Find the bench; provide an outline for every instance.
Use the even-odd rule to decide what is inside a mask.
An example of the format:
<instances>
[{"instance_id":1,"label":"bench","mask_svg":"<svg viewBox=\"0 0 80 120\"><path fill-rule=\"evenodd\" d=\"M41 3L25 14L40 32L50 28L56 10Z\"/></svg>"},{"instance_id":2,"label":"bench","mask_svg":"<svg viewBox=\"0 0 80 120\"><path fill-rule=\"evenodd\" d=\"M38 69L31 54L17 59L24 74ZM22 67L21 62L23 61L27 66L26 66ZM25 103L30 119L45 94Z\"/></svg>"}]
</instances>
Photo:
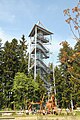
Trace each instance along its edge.
<instances>
[{"instance_id":1,"label":"bench","mask_svg":"<svg viewBox=\"0 0 80 120\"><path fill-rule=\"evenodd\" d=\"M1 114L3 115L1 116L11 116L12 114L13 113L5 112Z\"/></svg>"},{"instance_id":2,"label":"bench","mask_svg":"<svg viewBox=\"0 0 80 120\"><path fill-rule=\"evenodd\" d=\"M12 120L16 118L13 117L0 117L0 120Z\"/></svg>"},{"instance_id":3,"label":"bench","mask_svg":"<svg viewBox=\"0 0 80 120\"><path fill-rule=\"evenodd\" d=\"M22 115L24 114L24 111L17 111L16 114L21 116Z\"/></svg>"}]
</instances>

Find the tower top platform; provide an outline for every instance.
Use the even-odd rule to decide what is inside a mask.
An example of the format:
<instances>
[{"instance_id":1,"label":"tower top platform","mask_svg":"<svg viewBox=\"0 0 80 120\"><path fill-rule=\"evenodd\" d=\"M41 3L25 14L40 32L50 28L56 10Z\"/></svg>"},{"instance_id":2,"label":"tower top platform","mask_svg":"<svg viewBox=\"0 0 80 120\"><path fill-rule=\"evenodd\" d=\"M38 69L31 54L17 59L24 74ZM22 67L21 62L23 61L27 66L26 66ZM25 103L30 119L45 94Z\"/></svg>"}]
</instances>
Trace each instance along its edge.
<instances>
[{"instance_id":1,"label":"tower top platform","mask_svg":"<svg viewBox=\"0 0 80 120\"><path fill-rule=\"evenodd\" d=\"M42 25L41 26L39 22L39 24L35 24L32 29L29 35L29 37L33 37L35 34L35 27L37 27L37 33L40 31L44 32L43 33L43 35L49 35L54 34L48 30Z\"/></svg>"}]
</instances>

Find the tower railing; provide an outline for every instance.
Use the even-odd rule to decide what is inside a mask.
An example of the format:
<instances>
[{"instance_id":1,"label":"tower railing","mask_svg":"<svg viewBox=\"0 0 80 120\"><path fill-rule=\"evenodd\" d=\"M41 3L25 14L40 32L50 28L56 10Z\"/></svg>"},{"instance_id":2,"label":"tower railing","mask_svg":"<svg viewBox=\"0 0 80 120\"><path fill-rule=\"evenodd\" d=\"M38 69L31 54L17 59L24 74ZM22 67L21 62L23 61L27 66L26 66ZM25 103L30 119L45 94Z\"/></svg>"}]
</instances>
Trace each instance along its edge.
<instances>
[{"instance_id":1,"label":"tower railing","mask_svg":"<svg viewBox=\"0 0 80 120\"><path fill-rule=\"evenodd\" d=\"M39 40L37 40L37 45L39 43L43 48L44 49L47 51L49 51L49 50L46 46L46 49L44 45L46 45ZM34 38L32 41L33 46L35 43Z\"/></svg>"},{"instance_id":2,"label":"tower railing","mask_svg":"<svg viewBox=\"0 0 80 120\"><path fill-rule=\"evenodd\" d=\"M52 85L50 83L46 81L45 77L44 77L40 75L41 79L43 80L46 85L46 86L50 87Z\"/></svg>"},{"instance_id":3,"label":"tower railing","mask_svg":"<svg viewBox=\"0 0 80 120\"><path fill-rule=\"evenodd\" d=\"M44 35L39 35L38 33L37 38L37 39L41 40L45 43L49 42L49 39L48 38L43 36Z\"/></svg>"},{"instance_id":4,"label":"tower railing","mask_svg":"<svg viewBox=\"0 0 80 120\"><path fill-rule=\"evenodd\" d=\"M37 45L36 47L38 51L38 48L44 55L45 57L42 59L47 58L49 58L49 51L45 49L38 44ZM31 50L31 53L34 53L35 48L34 44Z\"/></svg>"},{"instance_id":5,"label":"tower railing","mask_svg":"<svg viewBox=\"0 0 80 120\"><path fill-rule=\"evenodd\" d=\"M48 68L44 63L45 62L40 61L42 60L37 59L37 66L41 68L47 73L49 73L49 69Z\"/></svg>"}]
</instances>

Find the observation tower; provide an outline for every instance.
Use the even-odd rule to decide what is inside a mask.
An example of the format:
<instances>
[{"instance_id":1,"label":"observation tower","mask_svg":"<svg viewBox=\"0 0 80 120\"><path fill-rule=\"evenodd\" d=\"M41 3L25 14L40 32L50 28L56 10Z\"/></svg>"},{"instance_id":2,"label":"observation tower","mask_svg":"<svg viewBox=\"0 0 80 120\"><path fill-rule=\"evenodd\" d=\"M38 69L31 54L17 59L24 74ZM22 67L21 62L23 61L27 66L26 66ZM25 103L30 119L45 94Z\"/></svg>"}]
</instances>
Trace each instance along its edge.
<instances>
[{"instance_id":1,"label":"observation tower","mask_svg":"<svg viewBox=\"0 0 80 120\"><path fill-rule=\"evenodd\" d=\"M45 78L46 75L50 73L50 71L45 62L49 57L49 49L47 47L48 44L50 44L50 40L51 36L53 33L48 30L44 27L40 21L38 23L34 25L29 35L30 38L29 43L29 55L28 68L28 72L30 72L30 70L33 70L34 74L34 80L36 80L36 77L38 73L39 73L39 74L41 78L44 82L46 87L50 87L50 82L49 84Z\"/></svg>"}]
</instances>

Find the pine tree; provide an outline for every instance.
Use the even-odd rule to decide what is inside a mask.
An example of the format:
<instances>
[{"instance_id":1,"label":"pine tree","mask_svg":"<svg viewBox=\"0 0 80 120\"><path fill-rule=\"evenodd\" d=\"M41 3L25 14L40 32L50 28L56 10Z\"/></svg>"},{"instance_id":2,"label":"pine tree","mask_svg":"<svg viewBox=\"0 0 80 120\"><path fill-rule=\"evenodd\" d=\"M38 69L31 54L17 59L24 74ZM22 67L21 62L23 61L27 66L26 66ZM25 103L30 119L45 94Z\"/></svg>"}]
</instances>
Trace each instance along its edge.
<instances>
[{"instance_id":1,"label":"pine tree","mask_svg":"<svg viewBox=\"0 0 80 120\"><path fill-rule=\"evenodd\" d=\"M56 91L56 95L57 103L58 107L64 107L63 95L64 89L64 85L65 81L62 75L61 74L62 70L61 67L56 66L54 70L55 81Z\"/></svg>"},{"instance_id":2,"label":"pine tree","mask_svg":"<svg viewBox=\"0 0 80 120\"><path fill-rule=\"evenodd\" d=\"M69 62L69 67L68 71L69 71L71 75L71 79L74 83L73 88L74 86L74 94L73 94L75 99L74 100L74 105L76 106L80 106L80 101L79 103L80 99L80 96L79 98L80 94L80 66L79 68L80 64L80 41L78 41L74 47L74 51L72 56L70 57Z\"/></svg>"},{"instance_id":3,"label":"pine tree","mask_svg":"<svg viewBox=\"0 0 80 120\"><path fill-rule=\"evenodd\" d=\"M4 103L4 89L3 84L4 86L3 79L3 63L4 65L3 60L3 53L2 40L0 38L0 109L3 107Z\"/></svg>"},{"instance_id":4,"label":"pine tree","mask_svg":"<svg viewBox=\"0 0 80 120\"><path fill-rule=\"evenodd\" d=\"M69 46L68 42L65 41L60 44L62 44L62 48L60 50L59 56L59 60L61 64L60 66L61 70L61 74L63 82L62 86L63 85L62 97L62 101L63 107L70 107L70 105L71 95L73 90L72 89L72 85L70 80L71 76L71 75L68 69L69 69L69 64L68 64L70 56L73 54L73 49Z\"/></svg>"},{"instance_id":5,"label":"pine tree","mask_svg":"<svg viewBox=\"0 0 80 120\"><path fill-rule=\"evenodd\" d=\"M28 56L26 55L27 49L27 47L26 42L27 42L24 35L22 35L22 37L20 41L19 49L20 51L20 56L19 54L20 58L20 66L19 70L20 72L24 72L24 73L28 74Z\"/></svg>"},{"instance_id":6,"label":"pine tree","mask_svg":"<svg viewBox=\"0 0 80 120\"><path fill-rule=\"evenodd\" d=\"M4 76L3 75L4 82L3 80L4 84L4 89L5 101L4 99L5 103L5 107L11 107L12 95L12 91L11 91L13 84L13 79L16 72L18 71L19 67L19 56L18 43L16 39L13 39L11 43L10 43L7 41L4 46L3 58L4 66L3 65L4 71L3 70Z\"/></svg>"}]
</instances>

